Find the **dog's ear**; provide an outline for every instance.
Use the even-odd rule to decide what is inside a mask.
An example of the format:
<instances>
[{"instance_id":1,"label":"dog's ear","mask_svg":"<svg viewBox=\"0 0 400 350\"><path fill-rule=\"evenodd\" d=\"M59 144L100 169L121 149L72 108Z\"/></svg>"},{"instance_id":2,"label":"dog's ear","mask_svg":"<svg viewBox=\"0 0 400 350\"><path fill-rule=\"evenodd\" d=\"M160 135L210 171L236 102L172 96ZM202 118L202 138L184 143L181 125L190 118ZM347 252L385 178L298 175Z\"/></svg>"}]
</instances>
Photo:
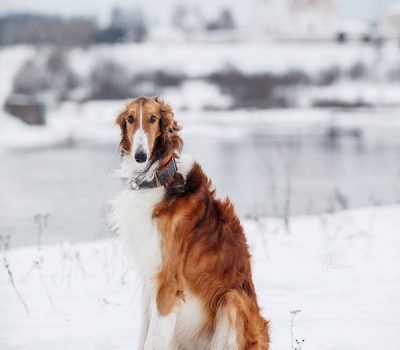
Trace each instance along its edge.
<instances>
[{"instance_id":1,"label":"dog's ear","mask_svg":"<svg viewBox=\"0 0 400 350\"><path fill-rule=\"evenodd\" d=\"M161 117L160 124L160 129L162 141L166 148L166 153L174 152L176 151L180 152L182 148L183 142L178 133L181 129L174 117L174 113L170 105L158 97L154 100L159 104Z\"/></svg>"},{"instance_id":2,"label":"dog's ear","mask_svg":"<svg viewBox=\"0 0 400 350\"><path fill-rule=\"evenodd\" d=\"M158 97L154 99L160 107L160 112L161 116L160 123L160 149L160 153L165 155L171 153L180 152L182 149L183 142L179 135L181 128L178 124L175 119L174 113L170 105ZM159 155L159 159L163 156Z\"/></svg>"},{"instance_id":3,"label":"dog's ear","mask_svg":"<svg viewBox=\"0 0 400 350\"><path fill-rule=\"evenodd\" d=\"M174 113L170 105L158 97L156 97L155 100L159 105L160 107L161 118L160 129L161 129L161 133L166 137L172 136L181 130L181 128L176 121L174 117Z\"/></svg>"},{"instance_id":4,"label":"dog's ear","mask_svg":"<svg viewBox=\"0 0 400 350\"><path fill-rule=\"evenodd\" d=\"M115 120L115 124L122 126L121 125L121 123L123 123L125 118L124 117L124 112L120 112L122 113L118 114Z\"/></svg>"},{"instance_id":5,"label":"dog's ear","mask_svg":"<svg viewBox=\"0 0 400 350\"><path fill-rule=\"evenodd\" d=\"M131 145L127 134L127 129L126 120L124 114L124 112L121 112L116 118L115 123L120 126L121 134L121 138L119 146L121 156L125 155L125 154L130 152Z\"/></svg>"}]
</instances>

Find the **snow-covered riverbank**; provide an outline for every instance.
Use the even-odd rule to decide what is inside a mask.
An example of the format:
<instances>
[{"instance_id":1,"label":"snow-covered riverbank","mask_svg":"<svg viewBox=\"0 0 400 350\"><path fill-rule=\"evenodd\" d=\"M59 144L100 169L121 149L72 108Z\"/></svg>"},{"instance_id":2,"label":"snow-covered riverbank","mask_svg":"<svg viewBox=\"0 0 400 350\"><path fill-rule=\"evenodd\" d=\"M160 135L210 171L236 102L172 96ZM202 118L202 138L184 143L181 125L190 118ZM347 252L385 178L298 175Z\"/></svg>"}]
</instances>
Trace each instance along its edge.
<instances>
[{"instance_id":1,"label":"snow-covered riverbank","mask_svg":"<svg viewBox=\"0 0 400 350\"><path fill-rule=\"evenodd\" d=\"M259 134L271 137L326 137L334 130L338 132L338 136L351 134L355 132L366 141L378 139L396 142L400 131L400 125L397 109L370 109L355 111L336 111L312 108L293 108L293 109L246 111L205 111L201 110L185 111L176 111L176 116L179 122L183 127L183 136L200 135L222 139L238 139L248 136L255 136ZM98 145L118 143L119 133L118 127L114 125L114 119L126 101L95 101L82 104L70 103L64 103L56 109L49 112L48 125L44 126L29 126L9 115L4 112L0 112L0 152L9 149L31 149L87 142Z\"/></svg>"}]
</instances>

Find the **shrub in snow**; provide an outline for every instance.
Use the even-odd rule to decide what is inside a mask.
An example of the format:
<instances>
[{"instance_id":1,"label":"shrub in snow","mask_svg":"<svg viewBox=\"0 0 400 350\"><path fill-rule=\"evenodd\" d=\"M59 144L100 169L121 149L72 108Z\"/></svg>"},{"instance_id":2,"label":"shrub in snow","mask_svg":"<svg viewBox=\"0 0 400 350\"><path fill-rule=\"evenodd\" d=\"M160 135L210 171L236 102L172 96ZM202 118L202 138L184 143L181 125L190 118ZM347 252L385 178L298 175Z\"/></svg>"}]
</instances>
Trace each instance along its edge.
<instances>
[{"instance_id":1,"label":"shrub in snow","mask_svg":"<svg viewBox=\"0 0 400 350\"><path fill-rule=\"evenodd\" d=\"M93 70L91 72L89 80L91 94L88 98L95 99L124 99L134 95L133 87L131 87L131 80L124 67L117 63L112 61L103 61L94 66Z\"/></svg>"},{"instance_id":2,"label":"shrub in snow","mask_svg":"<svg viewBox=\"0 0 400 350\"><path fill-rule=\"evenodd\" d=\"M221 92L232 96L234 103L233 108L260 108L289 107L293 103L290 98L290 94L282 93L281 89L302 85L309 84L309 78L303 72L297 71L291 71L279 75L271 73L260 73L248 75L234 69L231 69L211 74L205 78L212 83L216 84L221 90Z\"/></svg>"},{"instance_id":3,"label":"shrub in snow","mask_svg":"<svg viewBox=\"0 0 400 350\"><path fill-rule=\"evenodd\" d=\"M39 96L46 94L46 98L50 95L57 101L66 99L71 91L79 85L79 81L76 75L69 66L67 55L64 51L55 49L43 56L38 55L33 59L26 62L16 74L13 81L13 93L22 94L41 97Z\"/></svg>"}]
</instances>

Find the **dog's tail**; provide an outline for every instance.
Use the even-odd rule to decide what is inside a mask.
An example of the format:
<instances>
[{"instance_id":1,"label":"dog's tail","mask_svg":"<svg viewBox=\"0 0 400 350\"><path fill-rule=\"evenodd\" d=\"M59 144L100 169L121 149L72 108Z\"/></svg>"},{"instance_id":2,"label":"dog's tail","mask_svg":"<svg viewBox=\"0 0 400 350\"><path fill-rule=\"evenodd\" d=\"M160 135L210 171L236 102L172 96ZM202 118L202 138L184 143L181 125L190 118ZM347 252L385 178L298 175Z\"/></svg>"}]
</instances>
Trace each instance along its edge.
<instances>
[{"instance_id":1,"label":"dog's tail","mask_svg":"<svg viewBox=\"0 0 400 350\"><path fill-rule=\"evenodd\" d=\"M210 347L211 350L269 350L269 337L268 322L261 316L259 308L254 300L242 291L238 290L226 292L217 311L215 322L215 328Z\"/></svg>"}]
</instances>

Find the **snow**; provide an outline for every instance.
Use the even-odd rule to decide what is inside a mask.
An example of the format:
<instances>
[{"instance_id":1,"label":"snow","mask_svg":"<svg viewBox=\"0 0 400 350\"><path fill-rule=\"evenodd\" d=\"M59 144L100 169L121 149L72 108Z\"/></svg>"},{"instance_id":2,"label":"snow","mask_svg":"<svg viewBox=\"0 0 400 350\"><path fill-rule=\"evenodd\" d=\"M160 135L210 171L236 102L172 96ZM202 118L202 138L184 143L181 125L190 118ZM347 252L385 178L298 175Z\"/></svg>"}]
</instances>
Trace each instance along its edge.
<instances>
[{"instance_id":1,"label":"snow","mask_svg":"<svg viewBox=\"0 0 400 350\"><path fill-rule=\"evenodd\" d=\"M90 103L83 105L72 103L65 103L52 110L48 111L48 118L47 125L43 126L30 126L13 117L5 112L0 111L0 152L9 149L23 149L48 147L58 145L70 145L77 141L84 141L93 142L97 144L111 143L118 144L119 132L117 127L114 128L114 119L123 105L124 101L119 101L113 103L103 102Z\"/></svg>"},{"instance_id":2,"label":"snow","mask_svg":"<svg viewBox=\"0 0 400 350\"><path fill-rule=\"evenodd\" d=\"M0 111L0 152L6 149L13 148L46 147L64 143L68 141L69 137L65 132L61 131L59 133L55 132L49 127L32 127L25 124L21 121L2 111Z\"/></svg>"},{"instance_id":3,"label":"snow","mask_svg":"<svg viewBox=\"0 0 400 350\"><path fill-rule=\"evenodd\" d=\"M400 85L397 83L387 83L381 84L377 82L367 82L363 81L358 83L350 82L342 82L331 86L321 87L315 87L305 88L305 92L302 98L306 100L306 105L308 105L310 101L316 101L320 100L335 101L345 103L355 103L360 102L374 106L398 106L400 99Z\"/></svg>"},{"instance_id":4,"label":"snow","mask_svg":"<svg viewBox=\"0 0 400 350\"><path fill-rule=\"evenodd\" d=\"M305 44L295 43L285 44L266 41L253 41L255 42L229 43L220 43L216 44L184 42L186 43L164 43L151 42L144 44L116 44L111 47L107 45L99 45L86 49L75 48L71 51L70 60L72 67L82 76L86 76L95 62L111 60L122 65L127 72L136 73L150 72L159 70L165 72L180 72L192 77L204 75L223 70L225 68L235 68L245 73L252 74L263 72L281 73L297 69L309 73L314 73L335 66L345 69L359 62L363 62L367 65L372 64L375 57L375 52L373 47L358 44L343 46L335 43L315 44ZM393 61L392 53L398 53L398 48L394 46L386 46L382 55L383 59Z\"/></svg>"},{"instance_id":5,"label":"snow","mask_svg":"<svg viewBox=\"0 0 400 350\"><path fill-rule=\"evenodd\" d=\"M205 107L212 105L215 108L228 109L232 102L230 96L223 95L215 85L201 81L188 81L183 83L180 89L173 88L165 90L162 97L167 101L174 101L173 105L175 110L183 109L192 110L201 110Z\"/></svg>"},{"instance_id":6,"label":"snow","mask_svg":"<svg viewBox=\"0 0 400 350\"><path fill-rule=\"evenodd\" d=\"M400 223L400 206L393 206L340 212L315 216L290 217L288 233L281 219L269 218L248 219L243 222L253 257L254 280L263 314L271 321L272 349L290 349L292 340L304 339L303 349L339 349L343 350L374 349L398 350L400 343L398 334L400 319L400 305L397 300L400 290L400 240L398 234ZM32 349L116 349L133 349L137 340L139 316L139 292L134 272L116 238L72 244L67 242L41 247L27 247L2 251L2 265L5 258L14 277L15 285L29 310L28 315L10 282L6 269L2 266L0 270L0 315L0 348L5 350Z\"/></svg>"}]
</instances>

